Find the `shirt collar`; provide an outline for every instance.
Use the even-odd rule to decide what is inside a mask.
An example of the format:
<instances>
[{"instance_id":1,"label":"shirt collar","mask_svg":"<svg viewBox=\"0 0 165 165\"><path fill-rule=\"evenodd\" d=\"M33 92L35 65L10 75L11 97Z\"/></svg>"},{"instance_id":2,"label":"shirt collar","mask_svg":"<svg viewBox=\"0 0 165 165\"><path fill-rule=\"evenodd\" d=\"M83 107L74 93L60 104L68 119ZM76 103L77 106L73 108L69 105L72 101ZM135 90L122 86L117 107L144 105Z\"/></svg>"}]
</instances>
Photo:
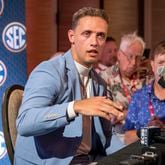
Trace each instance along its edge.
<instances>
[{"instance_id":1,"label":"shirt collar","mask_svg":"<svg viewBox=\"0 0 165 165\"><path fill-rule=\"evenodd\" d=\"M88 76L91 69L91 68L92 67L88 68L80 64L75 61L74 61L79 74L83 76Z\"/></svg>"}]
</instances>

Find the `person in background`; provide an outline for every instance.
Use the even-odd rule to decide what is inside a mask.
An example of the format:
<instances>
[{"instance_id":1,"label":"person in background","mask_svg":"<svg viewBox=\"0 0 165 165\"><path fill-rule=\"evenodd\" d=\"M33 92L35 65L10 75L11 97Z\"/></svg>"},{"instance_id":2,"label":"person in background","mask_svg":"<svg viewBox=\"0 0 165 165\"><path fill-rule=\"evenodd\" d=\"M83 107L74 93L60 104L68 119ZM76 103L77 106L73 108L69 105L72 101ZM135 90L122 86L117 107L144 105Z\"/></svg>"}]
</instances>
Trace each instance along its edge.
<instances>
[{"instance_id":1,"label":"person in background","mask_svg":"<svg viewBox=\"0 0 165 165\"><path fill-rule=\"evenodd\" d=\"M99 61L95 67L96 72L99 73L101 71L105 70L106 68L111 66L115 64L117 60L117 51L118 49L116 41L113 37L108 36L106 39L106 40L101 56L99 60Z\"/></svg>"},{"instance_id":2,"label":"person in background","mask_svg":"<svg viewBox=\"0 0 165 165\"><path fill-rule=\"evenodd\" d=\"M122 36L119 48L117 54L117 62L114 66L109 67L104 71L100 72L101 77L105 80L108 86L108 88L112 93L113 100L123 105L125 114L126 115L128 107L128 105L131 99L132 95L136 90L141 88L146 82L146 80L144 79L139 79L137 72L138 72L138 67L145 48L145 44L142 38L140 37L135 33L131 33ZM111 152L117 151L119 149L125 146L124 141L124 131L123 127L124 123L124 119L123 121L119 122L114 121L114 128L113 126L114 135L112 138L112 142L114 138L114 142L111 146ZM118 140L115 139L120 139L121 143L120 144Z\"/></svg>"},{"instance_id":3,"label":"person in background","mask_svg":"<svg viewBox=\"0 0 165 165\"><path fill-rule=\"evenodd\" d=\"M130 104L128 109L128 113L126 119L125 126L124 126L126 131L125 136L125 140L126 144L129 144L138 140L138 138L136 134L136 130L140 130L142 127L149 126L153 126L164 127L165 121L165 88L159 84L159 81L161 77L165 77L165 42L164 40L156 45L151 55L151 64L152 70L154 74L154 81L149 85L144 86L144 87L136 92L133 96ZM164 86L165 84L165 78L164 79Z\"/></svg>"},{"instance_id":4,"label":"person in background","mask_svg":"<svg viewBox=\"0 0 165 165\"><path fill-rule=\"evenodd\" d=\"M106 39L106 40L101 56L101 63L106 66L109 67L115 64L117 60L117 51L118 49L116 41L113 37L108 36Z\"/></svg>"},{"instance_id":5,"label":"person in background","mask_svg":"<svg viewBox=\"0 0 165 165\"><path fill-rule=\"evenodd\" d=\"M106 155L106 149L110 146L111 134L111 119L115 117L118 120L123 119L122 106L108 99L105 81L92 69L93 64L97 63L105 42L109 25L108 17L104 10L90 7L85 7L78 10L72 17L72 26L68 33L68 37L72 48L62 55L43 62L36 67L32 72L25 87L23 99L16 122L18 133L15 149L14 164L19 165L41 164L50 165L81 164L88 164Z\"/></svg>"}]
</instances>

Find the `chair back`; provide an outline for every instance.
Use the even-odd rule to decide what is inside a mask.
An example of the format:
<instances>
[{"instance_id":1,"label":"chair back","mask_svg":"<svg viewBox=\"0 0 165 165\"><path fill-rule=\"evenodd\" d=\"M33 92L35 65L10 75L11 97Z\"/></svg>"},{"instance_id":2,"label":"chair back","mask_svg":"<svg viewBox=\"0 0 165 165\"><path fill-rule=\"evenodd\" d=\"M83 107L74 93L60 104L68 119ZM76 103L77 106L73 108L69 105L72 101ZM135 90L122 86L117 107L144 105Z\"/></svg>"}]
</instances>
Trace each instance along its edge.
<instances>
[{"instance_id":1,"label":"chair back","mask_svg":"<svg viewBox=\"0 0 165 165\"><path fill-rule=\"evenodd\" d=\"M11 163L12 164L13 164L14 156L14 150L16 139L17 134L16 125L16 120L18 113L20 105L21 105L24 88L24 87L20 85L15 84L6 89L6 90L3 95L2 108L2 124L4 135L5 140L8 153Z\"/></svg>"}]
</instances>

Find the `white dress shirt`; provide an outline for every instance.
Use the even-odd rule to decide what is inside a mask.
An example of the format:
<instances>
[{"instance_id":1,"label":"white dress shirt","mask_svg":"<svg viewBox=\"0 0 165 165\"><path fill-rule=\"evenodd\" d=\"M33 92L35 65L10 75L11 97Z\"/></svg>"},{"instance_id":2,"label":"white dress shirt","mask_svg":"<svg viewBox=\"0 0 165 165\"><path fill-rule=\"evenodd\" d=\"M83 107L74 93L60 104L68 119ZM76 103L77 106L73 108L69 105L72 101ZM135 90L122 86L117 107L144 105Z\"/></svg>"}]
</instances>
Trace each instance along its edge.
<instances>
[{"instance_id":1,"label":"white dress shirt","mask_svg":"<svg viewBox=\"0 0 165 165\"><path fill-rule=\"evenodd\" d=\"M87 98L88 98L90 97L92 80L89 76L89 71L90 73L91 68L88 68L80 64L75 61L74 61L78 72L80 77L80 81L83 82L83 78L85 82L86 81L85 83L88 83L86 84L87 94ZM74 110L73 105L74 107L74 101L73 101L69 103L67 110L68 115L69 119L72 119L76 117L77 115Z\"/></svg>"}]
</instances>

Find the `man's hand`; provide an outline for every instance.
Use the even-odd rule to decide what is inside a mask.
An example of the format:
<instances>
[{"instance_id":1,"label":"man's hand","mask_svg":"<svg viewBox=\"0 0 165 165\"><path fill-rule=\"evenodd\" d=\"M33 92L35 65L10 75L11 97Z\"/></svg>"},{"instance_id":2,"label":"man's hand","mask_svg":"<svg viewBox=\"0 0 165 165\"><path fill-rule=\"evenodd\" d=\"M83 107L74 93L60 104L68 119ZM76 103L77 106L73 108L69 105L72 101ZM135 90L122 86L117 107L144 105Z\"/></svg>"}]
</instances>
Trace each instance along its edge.
<instances>
[{"instance_id":1,"label":"man's hand","mask_svg":"<svg viewBox=\"0 0 165 165\"><path fill-rule=\"evenodd\" d=\"M106 97L99 96L97 97L92 97L87 99L76 101L75 101L74 105L74 109L76 113L78 113L89 116L97 116L102 117L108 120L113 120L111 119L115 118L120 121L121 120L123 119L124 115L123 111L123 107L117 103L114 102L109 99L106 99Z\"/></svg>"}]
</instances>

